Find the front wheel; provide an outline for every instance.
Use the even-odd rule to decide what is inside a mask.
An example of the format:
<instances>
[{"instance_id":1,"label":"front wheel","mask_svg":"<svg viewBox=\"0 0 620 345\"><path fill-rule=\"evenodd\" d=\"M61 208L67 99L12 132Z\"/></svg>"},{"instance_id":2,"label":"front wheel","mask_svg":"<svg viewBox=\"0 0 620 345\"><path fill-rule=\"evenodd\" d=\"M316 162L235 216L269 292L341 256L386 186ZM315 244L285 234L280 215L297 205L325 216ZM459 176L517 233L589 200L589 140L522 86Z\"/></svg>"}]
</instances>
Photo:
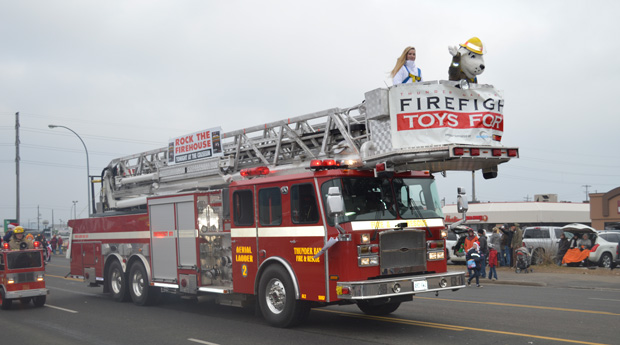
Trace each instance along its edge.
<instances>
[{"instance_id":1,"label":"front wheel","mask_svg":"<svg viewBox=\"0 0 620 345\"><path fill-rule=\"evenodd\" d=\"M46 300L46 296L44 295L40 296L37 296L33 298L34 305L37 307L41 307L45 304Z\"/></svg>"},{"instance_id":2,"label":"front wheel","mask_svg":"<svg viewBox=\"0 0 620 345\"><path fill-rule=\"evenodd\" d=\"M269 324L276 327L290 327L298 324L306 318L310 310L309 305L304 301L300 301L296 300L295 292L293 282L285 268L280 265L272 265L266 268L259 281L259 307L264 317Z\"/></svg>"},{"instance_id":3,"label":"front wheel","mask_svg":"<svg viewBox=\"0 0 620 345\"><path fill-rule=\"evenodd\" d=\"M149 286L148 276L145 268L140 262L136 261L131 266L129 277L129 290L133 303L140 306L149 305L154 303L159 295L159 288Z\"/></svg>"},{"instance_id":4,"label":"front wheel","mask_svg":"<svg viewBox=\"0 0 620 345\"><path fill-rule=\"evenodd\" d=\"M602 267L606 268L610 268L612 264L612 258L611 254L607 253L603 253L599 260L599 266Z\"/></svg>"},{"instance_id":5,"label":"front wheel","mask_svg":"<svg viewBox=\"0 0 620 345\"><path fill-rule=\"evenodd\" d=\"M370 315L377 316L387 315L397 310L401 303L397 302L387 303L375 305L368 301L363 300L357 302L357 305L360 310L366 314Z\"/></svg>"},{"instance_id":6,"label":"front wheel","mask_svg":"<svg viewBox=\"0 0 620 345\"><path fill-rule=\"evenodd\" d=\"M130 296L127 292L127 288L126 284L125 273L123 272L121 264L117 261L113 261L110 266L108 273L108 282L111 294L113 299L119 302L128 301Z\"/></svg>"}]
</instances>

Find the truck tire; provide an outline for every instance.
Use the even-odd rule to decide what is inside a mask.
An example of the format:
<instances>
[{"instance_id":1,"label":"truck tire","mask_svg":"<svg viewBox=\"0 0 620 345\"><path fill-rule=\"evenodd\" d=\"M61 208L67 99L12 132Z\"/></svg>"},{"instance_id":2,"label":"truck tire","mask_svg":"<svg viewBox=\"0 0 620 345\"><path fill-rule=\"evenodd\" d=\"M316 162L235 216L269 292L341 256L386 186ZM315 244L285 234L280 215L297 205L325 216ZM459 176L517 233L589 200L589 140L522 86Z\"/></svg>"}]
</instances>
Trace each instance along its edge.
<instances>
[{"instance_id":1,"label":"truck tire","mask_svg":"<svg viewBox=\"0 0 620 345\"><path fill-rule=\"evenodd\" d=\"M135 304L140 306L151 305L157 301L160 294L160 289L155 287L150 287L146 270L143 264L136 260L132 265L129 272L129 290L132 300Z\"/></svg>"},{"instance_id":2,"label":"truck tire","mask_svg":"<svg viewBox=\"0 0 620 345\"><path fill-rule=\"evenodd\" d=\"M308 302L296 300L294 286L291 278L286 269L280 265L272 265L267 267L261 276L258 289L259 306L263 316L270 325L277 327L289 327L294 326L305 320L309 313L310 309Z\"/></svg>"},{"instance_id":3,"label":"truck tire","mask_svg":"<svg viewBox=\"0 0 620 345\"><path fill-rule=\"evenodd\" d=\"M387 303L375 305L372 304L368 301L362 300L357 302L358 308L363 312L368 315L378 316L387 315L397 310L401 303L397 302Z\"/></svg>"},{"instance_id":4,"label":"truck tire","mask_svg":"<svg viewBox=\"0 0 620 345\"><path fill-rule=\"evenodd\" d=\"M0 290L0 304L1 302L0 308L3 310L8 310L11 308L13 300L11 299L5 299L5 294L3 289L1 287Z\"/></svg>"},{"instance_id":5,"label":"truck tire","mask_svg":"<svg viewBox=\"0 0 620 345\"><path fill-rule=\"evenodd\" d=\"M119 302L123 302L128 301L130 297L127 291L126 276L122 269L121 264L116 260L111 263L109 268L108 275L107 284L109 284L109 290L111 294L113 299Z\"/></svg>"},{"instance_id":6,"label":"truck tire","mask_svg":"<svg viewBox=\"0 0 620 345\"><path fill-rule=\"evenodd\" d=\"M33 300L35 307L42 307L46 302L46 295L41 295L43 296L37 296L33 298Z\"/></svg>"},{"instance_id":7,"label":"truck tire","mask_svg":"<svg viewBox=\"0 0 620 345\"><path fill-rule=\"evenodd\" d=\"M601 256L598 263L599 267L610 268L612 264L613 260L613 259L610 253L604 252Z\"/></svg>"},{"instance_id":8,"label":"truck tire","mask_svg":"<svg viewBox=\"0 0 620 345\"><path fill-rule=\"evenodd\" d=\"M533 265L539 265L543 264L544 260L544 256L545 252L544 249L540 248L538 248L534 250L532 254L531 263Z\"/></svg>"}]
</instances>

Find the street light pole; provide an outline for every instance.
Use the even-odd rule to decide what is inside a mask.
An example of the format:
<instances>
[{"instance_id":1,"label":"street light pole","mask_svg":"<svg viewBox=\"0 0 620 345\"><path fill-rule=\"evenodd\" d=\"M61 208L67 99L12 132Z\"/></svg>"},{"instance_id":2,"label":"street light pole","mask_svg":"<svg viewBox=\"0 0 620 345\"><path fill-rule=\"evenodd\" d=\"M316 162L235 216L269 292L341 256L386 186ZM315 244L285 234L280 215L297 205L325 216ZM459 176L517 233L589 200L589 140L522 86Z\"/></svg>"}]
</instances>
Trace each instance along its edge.
<instances>
[{"instance_id":1,"label":"street light pole","mask_svg":"<svg viewBox=\"0 0 620 345\"><path fill-rule=\"evenodd\" d=\"M87 175L87 197L86 202L87 200L88 213L90 216L90 179L89 158L88 151L86 146L83 140L82 139L76 132L69 128L65 126L57 125L53 125L51 124L47 126L51 129L56 128L62 128L66 129L70 131L74 134L76 135L83 145L86 153Z\"/></svg>"},{"instance_id":2,"label":"street light pole","mask_svg":"<svg viewBox=\"0 0 620 345\"><path fill-rule=\"evenodd\" d=\"M78 218L76 216L76 209L77 209L76 205L78 201L73 201L74 217L74 219Z\"/></svg>"}]
</instances>

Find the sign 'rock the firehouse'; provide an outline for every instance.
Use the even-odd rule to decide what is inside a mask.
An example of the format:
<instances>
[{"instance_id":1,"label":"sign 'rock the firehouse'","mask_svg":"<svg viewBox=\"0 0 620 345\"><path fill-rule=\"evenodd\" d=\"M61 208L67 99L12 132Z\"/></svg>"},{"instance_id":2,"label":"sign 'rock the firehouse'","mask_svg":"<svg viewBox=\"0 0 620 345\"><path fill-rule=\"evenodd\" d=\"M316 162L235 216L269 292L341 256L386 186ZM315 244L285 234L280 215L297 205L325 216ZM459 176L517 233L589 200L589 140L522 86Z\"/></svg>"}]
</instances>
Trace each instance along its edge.
<instances>
[{"instance_id":1,"label":"sign 'rock the firehouse'","mask_svg":"<svg viewBox=\"0 0 620 345\"><path fill-rule=\"evenodd\" d=\"M221 127L211 128L212 129L203 130L190 134L170 139L168 147L168 164L184 163L197 160L219 156L223 155L220 137Z\"/></svg>"}]
</instances>

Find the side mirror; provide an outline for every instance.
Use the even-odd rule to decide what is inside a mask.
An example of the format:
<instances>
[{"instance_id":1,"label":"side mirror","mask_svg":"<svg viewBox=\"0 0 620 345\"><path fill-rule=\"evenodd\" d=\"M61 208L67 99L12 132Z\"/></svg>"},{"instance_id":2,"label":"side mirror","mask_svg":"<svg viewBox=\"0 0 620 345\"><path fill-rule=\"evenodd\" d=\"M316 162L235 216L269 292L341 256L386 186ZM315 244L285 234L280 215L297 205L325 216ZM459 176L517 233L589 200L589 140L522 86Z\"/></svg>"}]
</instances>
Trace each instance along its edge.
<instances>
[{"instance_id":1,"label":"side mirror","mask_svg":"<svg viewBox=\"0 0 620 345\"><path fill-rule=\"evenodd\" d=\"M329 187L328 194L326 200L326 204L327 210L329 217L341 217L344 213L344 203L339 187Z\"/></svg>"},{"instance_id":2,"label":"side mirror","mask_svg":"<svg viewBox=\"0 0 620 345\"><path fill-rule=\"evenodd\" d=\"M468 209L468 202L465 196L465 189L460 187L457 190L458 194L457 199L457 210L459 213L463 213L467 211Z\"/></svg>"}]
</instances>

